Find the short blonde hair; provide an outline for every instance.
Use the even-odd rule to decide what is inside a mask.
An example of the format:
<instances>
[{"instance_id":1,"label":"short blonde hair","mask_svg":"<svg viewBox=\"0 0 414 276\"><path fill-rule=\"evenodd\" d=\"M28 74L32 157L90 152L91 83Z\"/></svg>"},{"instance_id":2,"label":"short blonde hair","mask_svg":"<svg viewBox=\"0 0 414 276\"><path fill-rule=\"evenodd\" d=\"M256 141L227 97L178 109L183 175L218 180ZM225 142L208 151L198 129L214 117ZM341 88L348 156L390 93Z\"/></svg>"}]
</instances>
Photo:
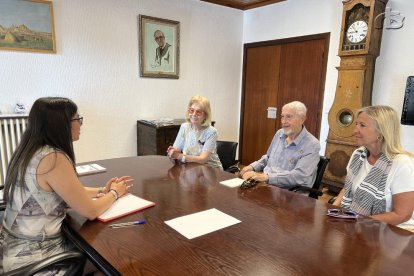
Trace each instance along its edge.
<instances>
[{"instance_id":1,"label":"short blonde hair","mask_svg":"<svg viewBox=\"0 0 414 276\"><path fill-rule=\"evenodd\" d=\"M357 111L357 115L363 113L367 115L368 117L374 121L376 129L379 135L378 138L381 144L381 152L388 158L392 160L397 154L405 154L414 157L414 155L403 148L401 143L400 136L400 124L399 119L397 113L394 109L389 106L381 105L375 106L370 106L362 108Z\"/></svg>"},{"instance_id":2,"label":"short blonde hair","mask_svg":"<svg viewBox=\"0 0 414 276\"><path fill-rule=\"evenodd\" d=\"M202 126L210 126L211 124L211 120L212 116L211 111L210 102L207 98L200 95L196 95L192 97L189 102L188 107L189 108L195 103L201 106L202 111L204 112L205 118L202 124ZM186 117L187 122L190 122L189 114L187 110Z\"/></svg>"}]
</instances>

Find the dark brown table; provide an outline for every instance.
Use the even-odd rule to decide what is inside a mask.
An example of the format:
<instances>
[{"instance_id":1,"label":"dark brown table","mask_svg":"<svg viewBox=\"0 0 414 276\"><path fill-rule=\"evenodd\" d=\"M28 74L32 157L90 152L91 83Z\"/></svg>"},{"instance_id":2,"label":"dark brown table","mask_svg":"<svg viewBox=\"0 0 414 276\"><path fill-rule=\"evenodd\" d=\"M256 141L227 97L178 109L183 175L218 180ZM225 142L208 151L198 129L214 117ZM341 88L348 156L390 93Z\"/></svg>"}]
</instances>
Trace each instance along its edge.
<instances>
[{"instance_id":1,"label":"dark brown table","mask_svg":"<svg viewBox=\"0 0 414 276\"><path fill-rule=\"evenodd\" d=\"M319 275L414 275L414 235L406 230L364 217L355 220L337 219L326 216L327 209L331 206L319 201L262 183L248 190L223 186L218 182L235 177L229 173L198 164L173 165L166 156L141 156L95 161L106 168L108 172L82 177L82 182L87 185L99 186L112 176L131 175L136 180L132 193L145 199L155 202L156 206L110 222L88 221L72 212L68 217L68 232L73 240L86 251L96 264L108 275ZM167 220L205 210L215 208L243 222L203 236L189 240L163 222ZM145 219L147 224L111 230L109 224L136 220Z\"/></svg>"}]
</instances>

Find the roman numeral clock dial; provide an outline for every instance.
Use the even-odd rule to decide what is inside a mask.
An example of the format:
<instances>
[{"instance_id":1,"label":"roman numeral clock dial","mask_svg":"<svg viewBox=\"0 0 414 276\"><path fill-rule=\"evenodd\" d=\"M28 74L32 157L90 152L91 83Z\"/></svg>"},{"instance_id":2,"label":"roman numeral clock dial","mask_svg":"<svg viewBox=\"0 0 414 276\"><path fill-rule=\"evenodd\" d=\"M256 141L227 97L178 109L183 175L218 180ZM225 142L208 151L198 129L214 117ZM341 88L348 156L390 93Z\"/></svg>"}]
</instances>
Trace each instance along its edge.
<instances>
[{"instance_id":1,"label":"roman numeral clock dial","mask_svg":"<svg viewBox=\"0 0 414 276\"><path fill-rule=\"evenodd\" d=\"M349 27L347 31L347 39L352 43L358 43L362 41L366 38L368 31L368 26L366 22L361 20L359 20L354 22L349 26Z\"/></svg>"}]
</instances>

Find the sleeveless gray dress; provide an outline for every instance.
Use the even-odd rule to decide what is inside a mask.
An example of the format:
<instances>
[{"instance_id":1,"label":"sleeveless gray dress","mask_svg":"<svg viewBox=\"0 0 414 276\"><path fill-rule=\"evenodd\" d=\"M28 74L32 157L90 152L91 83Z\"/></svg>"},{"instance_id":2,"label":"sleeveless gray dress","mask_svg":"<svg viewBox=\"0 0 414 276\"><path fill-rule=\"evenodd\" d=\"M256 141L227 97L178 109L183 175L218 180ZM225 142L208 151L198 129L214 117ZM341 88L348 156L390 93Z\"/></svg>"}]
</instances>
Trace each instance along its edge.
<instances>
[{"instance_id":1,"label":"sleeveless gray dress","mask_svg":"<svg viewBox=\"0 0 414 276\"><path fill-rule=\"evenodd\" d=\"M0 275L5 272L42 260L47 257L63 252L74 249L74 246L63 237L61 233L61 224L66 215L67 204L54 192L48 192L43 190L37 182L36 171L40 161L48 154L54 154L56 150L46 145L35 154L29 164L24 178L25 184L21 183L17 183L14 191L13 201L7 203L2 226L0 233ZM46 275L59 275L63 271L49 271Z\"/></svg>"}]
</instances>

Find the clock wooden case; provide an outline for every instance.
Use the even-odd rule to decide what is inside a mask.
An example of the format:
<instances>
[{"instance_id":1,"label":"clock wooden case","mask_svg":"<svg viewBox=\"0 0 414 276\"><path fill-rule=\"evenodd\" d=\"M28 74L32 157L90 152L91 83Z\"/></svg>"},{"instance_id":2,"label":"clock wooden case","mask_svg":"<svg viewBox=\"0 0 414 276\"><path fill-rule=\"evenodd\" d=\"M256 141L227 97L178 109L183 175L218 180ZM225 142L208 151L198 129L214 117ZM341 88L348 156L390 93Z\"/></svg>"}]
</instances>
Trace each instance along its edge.
<instances>
[{"instance_id":1,"label":"clock wooden case","mask_svg":"<svg viewBox=\"0 0 414 276\"><path fill-rule=\"evenodd\" d=\"M388 0L348 0L343 2L343 10L339 50L338 54L341 59L340 65L338 68L338 78L335 97L333 104L328 114L329 130L326 151L326 156L331 160L325 173L323 182L327 184L330 190L337 192L343 187L344 179L346 175L346 167L352 153L356 148L355 141L353 134L354 125L357 110L365 106L371 105L372 89L375 65L375 61L380 52L380 48L382 32L382 22L379 15L384 12Z\"/></svg>"}]
</instances>

